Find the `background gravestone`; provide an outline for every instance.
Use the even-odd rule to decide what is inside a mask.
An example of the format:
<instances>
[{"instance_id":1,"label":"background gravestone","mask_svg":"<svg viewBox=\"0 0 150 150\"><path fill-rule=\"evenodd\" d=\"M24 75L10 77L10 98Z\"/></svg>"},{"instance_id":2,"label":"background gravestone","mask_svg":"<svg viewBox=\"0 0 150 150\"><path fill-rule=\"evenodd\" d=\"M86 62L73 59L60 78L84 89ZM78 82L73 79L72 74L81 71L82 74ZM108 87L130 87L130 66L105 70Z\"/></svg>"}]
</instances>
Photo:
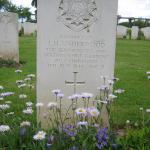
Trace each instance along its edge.
<instances>
[{"instance_id":1,"label":"background gravestone","mask_svg":"<svg viewBox=\"0 0 150 150\"><path fill-rule=\"evenodd\" d=\"M127 36L127 32L128 28L124 26L120 25L118 25L117 28L117 38L123 38Z\"/></svg>"},{"instance_id":2,"label":"background gravestone","mask_svg":"<svg viewBox=\"0 0 150 150\"><path fill-rule=\"evenodd\" d=\"M135 39L134 40L138 38L139 28L138 26L132 26L131 39Z\"/></svg>"},{"instance_id":3,"label":"background gravestone","mask_svg":"<svg viewBox=\"0 0 150 150\"><path fill-rule=\"evenodd\" d=\"M146 28L142 28L141 31L143 32L145 39L149 39L150 41L150 27L144 27Z\"/></svg>"},{"instance_id":4,"label":"background gravestone","mask_svg":"<svg viewBox=\"0 0 150 150\"><path fill-rule=\"evenodd\" d=\"M23 27L23 23L20 23L19 21L18 26L18 33Z\"/></svg>"},{"instance_id":5,"label":"background gravestone","mask_svg":"<svg viewBox=\"0 0 150 150\"><path fill-rule=\"evenodd\" d=\"M30 35L36 32L37 28L37 24L36 23L24 22L22 25L24 29L24 34L26 35Z\"/></svg>"},{"instance_id":6,"label":"background gravestone","mask_svg":"<svg viewBox=\"0 0 150 150\"><path fill-rule=\"evenodd\" d=\"M117 13L117 0L88 0L90 1L82 0L50 0L52 1L46 0L38 0L38 27L37 29L38 33L37 56L37 101L46 104L51 101L55 101L55 97L51 95L51 90L58 88L62 90L66 96L66 100L62 100L65 106L69 105L69 100L67 100L67 96L74 94L74 89L73 85L66 84L67 81L74 81L74 76L73 72L77 72L77 82L81 82L83 83L77 86L76 93L86 92L90 92L96 95L98 94L97 88L102 82L100 77L103 75L113 79L114 73L115 55L116 35ZM43 108L39 121L43 119L44 112L47 112L46 108Z\"/></svg>"},{"instance_id":7,"label":"background gravestone","mask_svg":"<svg viewBox=\"0 0 150 150\"><path fill-rule=\"evenodd\" d=\"M19 62L19 54L18 37L18 15L14 13L5 12L1 12L3 13L0 13L0 58L4 59L8 59L13 60L17 62Z\"/></svg>"}]
</instances>

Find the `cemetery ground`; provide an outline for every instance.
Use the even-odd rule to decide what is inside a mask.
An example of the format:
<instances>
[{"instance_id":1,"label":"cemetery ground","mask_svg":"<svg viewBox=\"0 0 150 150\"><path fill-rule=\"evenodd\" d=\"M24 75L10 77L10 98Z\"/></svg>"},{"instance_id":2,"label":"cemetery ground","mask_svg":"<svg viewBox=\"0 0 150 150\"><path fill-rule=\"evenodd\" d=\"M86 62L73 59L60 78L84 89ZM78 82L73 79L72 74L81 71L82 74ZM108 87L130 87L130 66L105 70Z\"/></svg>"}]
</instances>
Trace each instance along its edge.
<instances>
[{"instance_id":1,"label":"cemetery ground","mask_svg":"<svg viewBox=\"0 0 150 150\"><path fill-rule=\"evenodd\" d=\"M126 143L122 143L127 149L131 148L136 150L139 148L139 150L143 149L148 150L147 141L141 142L145 135L145 129L150 134L150 129L145 126L150 126L150 114L146 113L146 109L150 109L150 82L147 78L146 72L150 70L150 42L145 40L117 40L116 62L115 77L120 79L115 85L115 89L123 89L126 91L121 94L115 94L118 96L116 100L114 100L111 114L113 122L113 126L118 132L118 129L128 130L134 130L131 135L127 140L126 138ZM15 94L11 96L7 97L0 101L0 105L5 103L11 106L8 110L4 111L0 111L0 124L8 124L13 132L9 132L7 136L0 135L0 149L19 149L18 145L24 141L33 141L33 136L38 130L36 127L36 111L35 106L36 102L35 91L36 86L34 77L30 82L27 78L25 83L29 86L18 88L16 84L16 80L24 80L28 75L36 73L36 42L35 38L31 37L20 37L20 61L24 63L22 63L19 68L11 67L0 67L0 85L4 87L3 92L14 92ZM27 120L32 123L32 129L28 129L31 135L29 139L19 139L27 131L19 130L20 123ZM26 106L26 102L32 102L34 111L32 115L27 115L22 112ZM26 143L22 144L22 149L28 148L29 149L37 149L37 143L28 142L28 144ZM20 69L24 72L20 73L16 73L15 70ZM25 98L22 94L26 94L28 98ZM143 124L143 113L144 115L144 125ZM134 140L132 141L130 138L131 136ZM147 136L150 141L150 138L147 134ZM137 136L137 139L132 137ZM129 140L131 143L127 144ZM140 126L144 126L143 129ZM139 145L139 147L135 147ZM139 129L139 131L136 130Z\"/></svg>"}]
</instances>

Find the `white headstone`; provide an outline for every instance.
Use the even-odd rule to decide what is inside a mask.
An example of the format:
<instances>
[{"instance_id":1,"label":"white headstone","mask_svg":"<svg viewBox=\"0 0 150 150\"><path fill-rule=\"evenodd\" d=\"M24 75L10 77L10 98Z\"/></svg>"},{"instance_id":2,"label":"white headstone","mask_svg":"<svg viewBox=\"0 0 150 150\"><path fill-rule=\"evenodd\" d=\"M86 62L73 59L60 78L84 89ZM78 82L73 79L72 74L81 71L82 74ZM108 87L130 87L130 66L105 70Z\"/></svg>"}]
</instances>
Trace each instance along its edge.
<instances>
[{"instance_id":1,"label":"white headstone","mask_svg":"<svg viewBox=\"0 0 150 150\"><path fill-rule=\"evenodd\" d=\"M23 23L20 23L19 21L18 26L18 33L23 27Z\"/></svg>"},{"instance_id":2,"label":"white headstone","mask_svg":"<svg viewBox=\"0 0 150 150\"><path fill-rule=\"evenodd\" d=\"M131 39L135 39L134 40L138 38L139 27L137 26L132 26Z\"/></svg>"},{"instance_id":3,"label":"white headstone","mask_svg":"<svg viewBox=\"0 0 150 150\"><path fill-rule=\"evenodd\" d=\"M8 59L13 60L17 62L19 62L19 54L18 37L18 15L14 13L5 12L1 12L3 13L0 13L0 57L3 59Z\"/></svg>"},{"instance_id":4,"label":"white headstone","mask_svg":"<svg viewBox=\"0 0 150 150\"><path fill-rule=\"evenodd\" d=\"M150 39L150 27L144 27L146 28L142 28L141 31L143 32L146 39Z\"/></svg>"},{"instance_id":5,"label":"white headstone","mask_svg":"<svg viewBox=\"0 0 150 150\"><path fill-rule=\"evenodd\" d=\"M35 33L37 29L37 27L36 23L25 22L24 24L23 22L24 33L25 35L29 35Z\"/></svg>"},{"instance_id":6,"label":"white headstone","mask_svg":"<svg viewBox=\"0 0 150 150\"><path fill-rule=\"evenodd\" d=\"M123 38L127 36L127 32L128 28L124 26L120 25L118 25L117 28L117 38Z\"/></svg>"},{"instance_id":7,"label":"white headstone","mask_svg":"<svg viewBox=\"0 0 150 150\"><path fill-rule=\"evenodd\" d=\"M74 76L73 72L77 72L77 82L82 82L82 85L77 85L76 93L89 92L94 94L98 94L97 87L100 86L101 78L99 78L103 75L113 79L114 74L116 35L117 11L117 0L57 0L45 0L43 3L43 0L38 0L38 29L37 62L37 101L42 102L46 105L48 102L56 100L52 94L51 95L51 90L58 88L62 90L65 94L65 98L64 102L66 106L70 104L69 100L66 98L74 93L74 87L65 83L68 81L74 81ZM43 113L47 111L45 108L41 112ZM42 113L40 120L44 119L43 118Z\"/></svg>"}]
</instances>

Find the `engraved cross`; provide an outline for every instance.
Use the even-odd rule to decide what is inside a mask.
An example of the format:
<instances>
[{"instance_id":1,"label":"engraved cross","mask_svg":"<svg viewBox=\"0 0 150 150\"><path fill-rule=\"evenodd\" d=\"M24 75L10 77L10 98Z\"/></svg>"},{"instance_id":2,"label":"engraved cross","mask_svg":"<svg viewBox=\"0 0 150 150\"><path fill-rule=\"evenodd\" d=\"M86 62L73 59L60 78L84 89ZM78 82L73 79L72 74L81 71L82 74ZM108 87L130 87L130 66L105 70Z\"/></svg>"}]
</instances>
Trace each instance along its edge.
<instances>
[{"instance_id":1,"label":"engraved cross","mask_svg":"<svg viewBox=\"0 0 150 150\"><path fill-rule=\"evenodd\" d=\"M85 83L85 81L81 82L78 82L77 79L77 73L79 72L73 72L74 76L74 81L73 82L71 81L65 81L66 86L68 84L69 85L73 85L74 87L74 94L76 94L77 86L78 85L84 85Z\"/></svg>"}]
</instances>

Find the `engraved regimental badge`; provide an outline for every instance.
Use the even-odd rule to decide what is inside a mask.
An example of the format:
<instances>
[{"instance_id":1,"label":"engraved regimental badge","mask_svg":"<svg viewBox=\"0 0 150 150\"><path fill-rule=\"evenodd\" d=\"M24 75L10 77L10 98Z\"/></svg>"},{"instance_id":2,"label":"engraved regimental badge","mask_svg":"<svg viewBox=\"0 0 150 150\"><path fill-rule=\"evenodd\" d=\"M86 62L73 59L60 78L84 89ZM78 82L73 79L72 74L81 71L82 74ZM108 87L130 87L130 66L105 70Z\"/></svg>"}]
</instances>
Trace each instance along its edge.
<instances>
[{"instance_id":1,"label":"engraved regimental badge","mask_svg":"<svg viewBox=\"0 0 150 150\"><path fill-rule=\"evenodd\" d=\"M61 0L59 6L58 11L59 9L59 17L57 19L58 21L63 23L66 26L72 30L78 32L82 30L87 29L95 22L97 21L96 12L97 14L97 8L95 0Z\"/></svg>"}]
</instances>

